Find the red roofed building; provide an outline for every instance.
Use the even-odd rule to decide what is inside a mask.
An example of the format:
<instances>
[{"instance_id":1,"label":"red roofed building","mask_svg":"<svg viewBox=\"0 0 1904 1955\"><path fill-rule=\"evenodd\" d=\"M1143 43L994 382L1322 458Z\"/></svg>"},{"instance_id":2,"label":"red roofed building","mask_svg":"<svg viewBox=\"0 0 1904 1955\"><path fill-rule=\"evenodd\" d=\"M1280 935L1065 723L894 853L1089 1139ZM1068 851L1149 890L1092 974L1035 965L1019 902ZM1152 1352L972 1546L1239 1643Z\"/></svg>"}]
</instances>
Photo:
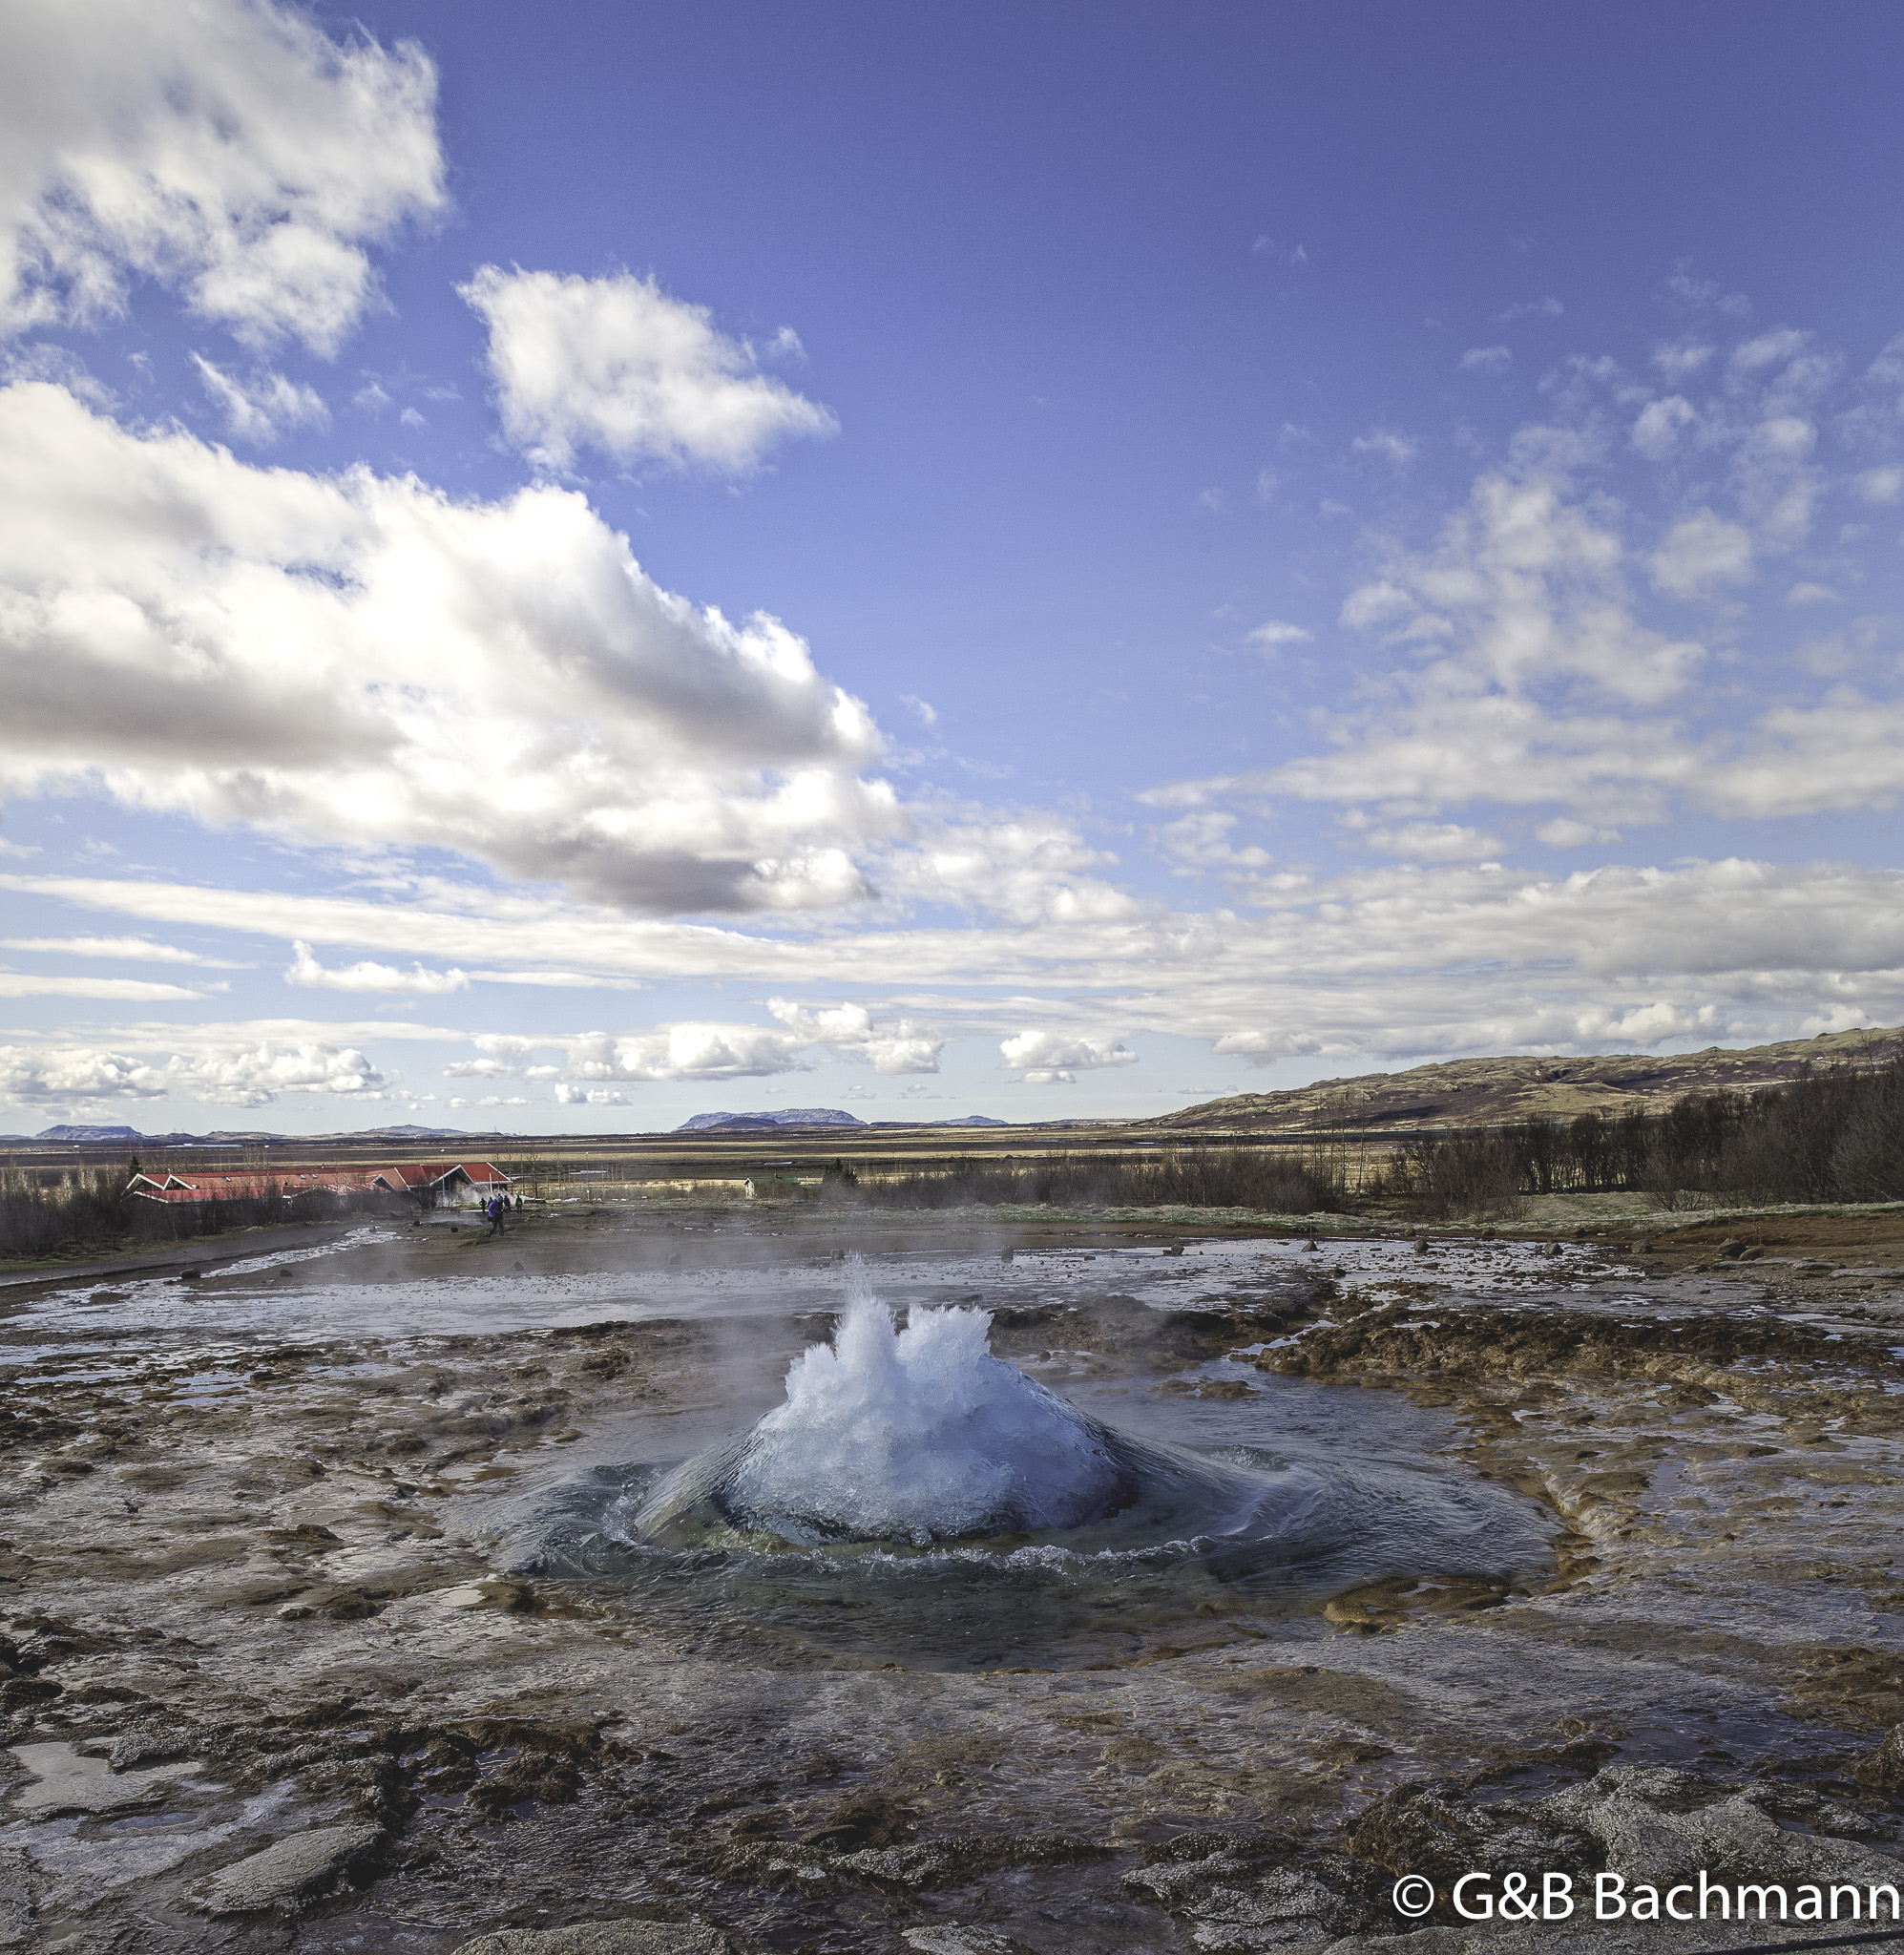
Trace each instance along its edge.
<instances>
[{"instance_id":1,"label":"red roofed building","mask_svg":"<svg viewBox=\"0 0 1904 1955\"><path fill-rule=\"evenodd\" d=\"M188 1177L170 1172L156 1176L142 1172L134 1176L125 1192L168 1204L200 1204L222 1200L289 1198L301 1193L324 1191L328 1186L313 1175L231 1172L198 1173Z\"/></svg>"},{"instance_id":2,"label":"red roofed building","mask_svg":"<svg viewBox=\"0 0 1904 1955\"><path fill-rule=\"evenodd\" d=\"M438 1200L458 1201L484 1199L508 1189L512 1179L489 1162L404 1164L372 1171L365 1185L386 1188L392 1192L427 1195Z\"/></svg>"},{"instance_id":3,"label":"red roofed building","mask_svg":"<svg viewBox=\"0 0 1904 1955\"><path fill-rule=\"evenodd\" d=\"M511 1179L490 1162L407 1164L367 1170L325 1174L277 1172L138 1173L131 1179L126 1193L167 1204L202 1204L220 1200L291 1198L303 1193L347 1193L379 1190L437 1201L463 1202L486 1199L508 1188Z\"/></svg>"}]
</instances>

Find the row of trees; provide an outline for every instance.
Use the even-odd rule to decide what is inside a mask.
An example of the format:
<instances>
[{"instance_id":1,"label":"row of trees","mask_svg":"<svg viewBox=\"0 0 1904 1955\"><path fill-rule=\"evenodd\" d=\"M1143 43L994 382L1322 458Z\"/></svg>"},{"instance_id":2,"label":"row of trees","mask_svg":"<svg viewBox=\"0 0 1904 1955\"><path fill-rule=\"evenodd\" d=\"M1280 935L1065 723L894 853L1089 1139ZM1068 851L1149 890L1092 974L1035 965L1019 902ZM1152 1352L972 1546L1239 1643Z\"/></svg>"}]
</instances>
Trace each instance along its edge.
<instances>
[{"instance_id":1,"label":"row of trees","mask_svg":"<svg viewBox=\"0 0 1904 1955\"><path fill-rule=\"evenodd\" d=\"M883 1207L942 1209L979 1205L1145 1207L1175 1206L1241 1209L1264 1213L1299 1214L1340 1211L1350 1205L1340 1167L1288 1152L1240 1147L1164 1152L1141 1161L1043 1157L1026 1161L957 1162L945 1168L864 1186L848 1170L827 1175L825 1192L844 1199L856 1198Z\"/></svg>"},{"instance_id":2,"label":"row of trees","mask_svg":"<svg viewBox=\"0 0 1904 1955\"><path fill-rule=\"evenodd\" d=\"M1748 1204L1878 1201L1904 1198L1904 1058L1874 1069L1835 1068L1751 1093L1717 1092L1685 1096L1661 1114L1633 1111L1613 1119L1590 1112L1568 1122L1539 1120L1415 1142L1391 1158L1373 1193L1403 1196L1431 1215L1481 1212L1530 1195L1575 1191L1632 1191L1649 1193L1669 1208L1710 1197Z\"/></svg>"}]
</instances>

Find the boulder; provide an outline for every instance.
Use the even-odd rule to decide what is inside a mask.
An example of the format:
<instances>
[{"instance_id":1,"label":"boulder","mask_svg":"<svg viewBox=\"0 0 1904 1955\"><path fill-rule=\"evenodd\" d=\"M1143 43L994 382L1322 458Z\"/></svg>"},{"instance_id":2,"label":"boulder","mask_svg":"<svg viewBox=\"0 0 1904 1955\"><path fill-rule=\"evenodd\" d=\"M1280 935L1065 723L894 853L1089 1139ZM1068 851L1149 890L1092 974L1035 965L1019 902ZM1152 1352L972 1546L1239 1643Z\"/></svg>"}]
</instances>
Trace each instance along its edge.
<instances>
[{"instance_id":1,"label":"boulder","mask_svg":"<svg viewBox=\"0 0 1904 1955\"><path fill-rule=\"evenodd\" d=\"M315 1829L289 1838L221 1869L203 1884L195 1898L207 1912L223 1915L293 1908L332 1885L353 1862L364 1859L382 1838L382 1828L372 1824L346 1824Z\"/></svg>"}]
</instances>

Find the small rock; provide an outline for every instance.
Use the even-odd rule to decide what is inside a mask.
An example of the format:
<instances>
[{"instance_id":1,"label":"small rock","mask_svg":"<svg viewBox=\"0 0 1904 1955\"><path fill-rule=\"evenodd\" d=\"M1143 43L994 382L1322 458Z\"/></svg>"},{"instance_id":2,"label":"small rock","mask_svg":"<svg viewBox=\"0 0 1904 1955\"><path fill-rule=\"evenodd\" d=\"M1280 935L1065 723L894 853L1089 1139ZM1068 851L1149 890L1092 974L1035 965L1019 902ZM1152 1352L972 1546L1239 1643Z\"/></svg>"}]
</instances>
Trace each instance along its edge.
<instances>
[{"instance_id":1,"label":"small rock","mask_svg":"<svg viewBox=\"0 0 1904 1955\"><path fill-rule=\"evenodd\" d=\"M508 1929L486 1934L460 1945L454 1955L731 1955L731 1945L724 1934L698 1918L685 1923L632 1920L585 1923L556 1929Z\"/></svg>"},{"instance_id":2,"label":"small rock","mask_svg":"<svg viewBox=\"0 0 1904 1955\"><path fill-rule=\"evenodd\" d=\"M151 1733L132 1733L117 1736L107 1755L109 1766L115 1772L123 1772L135 1767L184 1757L192 1748L190 1740L177 1736L165 1736Z\"/></svg>"},{"instance_id":3,"label":"small rock","mask_svg":"<svg viewBox=\"0 0 1904 1955\"><path fill-rule=\"evenodd\" d=\"M346 1589L331 1597L321 1605L321 1612L327 1618L334 1621L362 1620L379 1613L381 1606L360 1590Z\"/></svg>"},{"instance_id":4,"label":"small rock","mask_svg":"<svg viewBox=\"0 0 1904 1955\"><path fill-rule=\"evenodd\" d=\"M1428 1238L1423 1237L1416 1240L1413 1246L1414 1252L1418 1254L1427 1254L1431 1252L1431 1244Z\"/></svg>"},{"instance_id":5,"label":"small rock","mask_svg":"<svg viewBox=\"0 0 1904 1955\"><path fill-rule=\"evenodd\" d=\"M1869 1789L1889 1794L1904 1791L1904 1723L1894 1728L1877 1749L1858 1763L1852 1774L1857 1783Z\"/></svg>"},{"instance_id":6,"label":"small rock","mask_svg":"<svg viewBox=\"0 0 1904 1955\"><path fill-rule=\"evenodd\" d=\"M11 1677L0 1683L0 1710L13 1710L52 1701L63 1694L64 1687L53 1680L35 1677Z\"/></svg>"},{"instance_id":7,"label":"small rock","mask_svg":"<svg viewBox=\"0 0 1904 1955\"><path fill-rule=\"evenodd\" d=\"M903 1931L902 1940L909 1948L921 1951L923 1955L1033 1955L1026 1944L1013 1938L982 1926L951 1923Z\"/></svg>"},{"instance_id":8,"label":"small rock","mask_svg":"<svg viewBox=\"0 0 1904 1955\"><path fill-rule=\"evenodd\" d=\"M213 1914L233 1914L293 1907L336 1881L353 1861L364 1858L382 1837L382 1829L369 1823L321 1828L294 1836L222 1868L206 1882L196 1897L199 1906Z\"/></svg>"}]
</instances>

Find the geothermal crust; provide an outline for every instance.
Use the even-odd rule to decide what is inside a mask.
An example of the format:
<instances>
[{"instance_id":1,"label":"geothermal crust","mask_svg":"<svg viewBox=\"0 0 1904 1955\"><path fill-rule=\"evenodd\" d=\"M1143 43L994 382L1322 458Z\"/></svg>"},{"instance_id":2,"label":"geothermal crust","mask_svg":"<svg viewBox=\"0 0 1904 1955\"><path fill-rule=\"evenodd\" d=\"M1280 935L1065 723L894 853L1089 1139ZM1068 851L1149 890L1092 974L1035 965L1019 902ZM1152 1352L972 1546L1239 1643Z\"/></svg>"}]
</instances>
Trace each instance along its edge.
<instances>
[{"instance_id":1,"label":"geothermal crust","mask_svg":"<svg viewBox=\"0 0 1904 1955\"><path fill-rule=\"evenodd\" d=\"M586 1322L546 1301L617 1252L551 1225L482 1251L499 1325L299 1336L354 1285L425 1300L475 1266L472 1239L364 1242L283 1273L268 1257L196 1286L218 1338L194 1337L182 1306L161 1334L128 1280L62 1341L49 1291L17 1290L6 1327L25 1363L0 1401L0 1948L492 1950L1139 1950L1359 1946L1399 1927L1389 1890L1407 1872L1438 1887L1419 1955L1476 1945L1718 1947L1806 1929L1753 1924L1466 1926L1446 1905L1460 1872L1620 1871L1627 1881L1895 1882L1904 1757L1898 1527L1904 1516L1904 1289L1892 1276L1750 1266L1658 1277L1590 1249L1237 1242L1097 1255L1057 1244L1002 1265L991 1250L877 1266L890 1302L992 1311L994 1351L1115 1426L1369 1417L1371 1449L1399 1455L1436 1432L1447 1468L1538 1501L1556 1539L1544 1568L1514 1576L1412 1571L1284 1609L1219 1580L1063 1642L970 1669L856 1644L850 1622L681 1602L679 1586L557 1580L524 1566L523 1528L562 1487L632 1460L681 1461L773 1408L787 1366L830 1328L840 1272L786 1244L777 1268L740 1268L707 1236Z\"/></svg>"}]
</instances>

